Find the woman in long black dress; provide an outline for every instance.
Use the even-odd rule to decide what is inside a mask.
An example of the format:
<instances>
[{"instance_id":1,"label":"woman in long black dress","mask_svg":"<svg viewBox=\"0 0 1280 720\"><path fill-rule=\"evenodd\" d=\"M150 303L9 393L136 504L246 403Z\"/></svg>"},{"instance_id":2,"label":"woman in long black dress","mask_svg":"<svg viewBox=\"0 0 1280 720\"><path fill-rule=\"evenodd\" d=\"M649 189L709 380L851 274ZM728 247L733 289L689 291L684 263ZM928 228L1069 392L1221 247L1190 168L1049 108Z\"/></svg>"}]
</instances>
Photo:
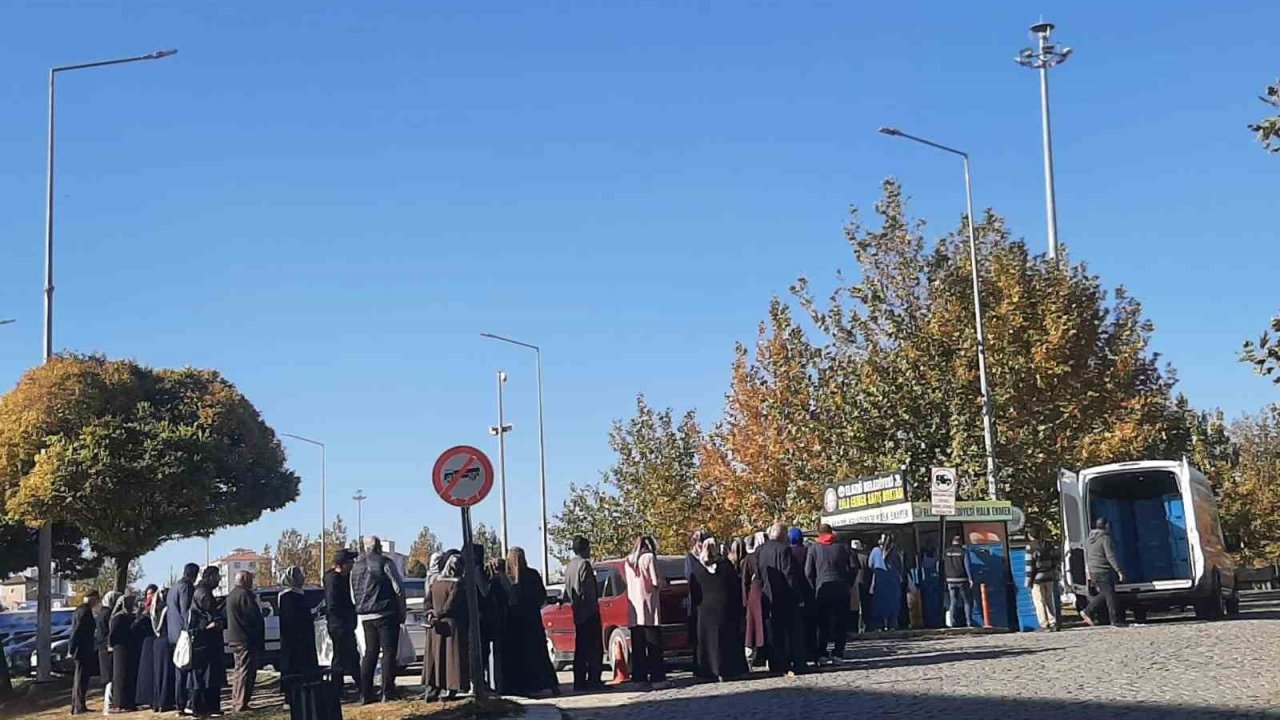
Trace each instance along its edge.
<instances>
[{"instance_id":1,"label":"woman in long black dress","mask_svg":"<svg viewBox=\"0 0 1280 720\"><path fill-rule=\"evenodd\" d=\"M131 712L137 709L135 695L137 676L137 665L134 655L138 646L135 640L134 624L136 620L137 598L133 595L126 595L117 600L110 619L108 640L112 657L112 694L109 712Z\"/></svg>"},{"instance_id":2,"label":"woman in long black dress","mask_svg":"<svg viewBox=\"0 0 1280 720\"><path fill-rule=\"evenodd\" d=\"M134 633L138 648L137 660L135 705L154 707L156 703L156 688L153 670L154 666L155 636L152 625L151 615L159 588L152 584L147 586L139 613L135 616Z\"/></svg>"},{"instance_id":3,"label":"woman in long black dress","mask_svg":"<svg viewBox=\"0 0 1280 720\"><path fill-rule=\"evenodd\" d=\"M167 623L167 609L168 589L161 589L155 595L149 617L153 636L152 647L152 666L144 665L141 672L151 672L153 688L152 708L154 712L173 712L176 708L176 696L175 675L173 663L173 646L168 642Z\"/></svg>"},{"instance_id":4,"label":"woman in long black dress","mask_svg":"<svg viewBox=\"0 0 1280 720\"><path fill-rule=\"evenodd\" d=\"M95 647L97 651L99 663L99 676L104 686L111 684L113 679L113 670L112 655L110 651L111 645L109 638L110 622L115 606L122 594L116 591L110 591L104 596L102 605L95 615ZM110 704L104 701L104 707Z\"/></svg>"},{"instance_id":5,"label":"woman in long black dress","mask_svg":"<svg viewBox=\"0 0 1280 720\"><path fill-rule=\"evenodd\" d=\"M501 638L502 649L499 654L504 664L502 675L504 686L499 689L505 694L524 696L531 696L543 690L550 690L553 695L559 693L558 680L547 652L547 640L541 617L541 610L546 601L546 590L540 574L528 566L525 553L521 547L513 547L509 550L506 566L507 576L510 582L513 603L508 608L505 630Z\"/></svg>"},{"instance_id":6,"label":"woman in long black dress","mask_svg":"<svg viewBox=\"0 0 1280 720\"><path fill-rule=\"evenodd\" d=\"M747 672L744 651L742 581L732 564L720 554L715 539L706 539L699 545L697 560L692 569L692 592L697 592L700 597L697 613L698 637L696 647L698 665L709 676L721 680L737 677Z\"/></svg>"},{"instance_id":7,"label":"woman in long black dress","mask_svg":"<svg viewBox=\"0 0 1280 720\"><path fill-rule=\"evenodd\" d=\"M280 656L281 686L287 704L292 704L291 696L293 688L301 684L302 678L319 674L319 665L316 652L314 621L302 591L304 572L301 567L291 566L282 573L279 579L285 589L278 595L278 608L281 649Z\"/></svg>"},{"instance_id":8,"label":"woman in long black dress","mask_svg":"<svg viewBox=\"0 0 1280 720\"><path fill-rule=\"evenodd\" d=\"M213 593L220 581L220 570L216 567L210 566L205 568L193 594L188 627L192 632L192 658L188 681L189 710L196 716L204 717L220 712L220 692L226 681L223 633L226 623L224 610Z\"/></svg>"}]
</instances>

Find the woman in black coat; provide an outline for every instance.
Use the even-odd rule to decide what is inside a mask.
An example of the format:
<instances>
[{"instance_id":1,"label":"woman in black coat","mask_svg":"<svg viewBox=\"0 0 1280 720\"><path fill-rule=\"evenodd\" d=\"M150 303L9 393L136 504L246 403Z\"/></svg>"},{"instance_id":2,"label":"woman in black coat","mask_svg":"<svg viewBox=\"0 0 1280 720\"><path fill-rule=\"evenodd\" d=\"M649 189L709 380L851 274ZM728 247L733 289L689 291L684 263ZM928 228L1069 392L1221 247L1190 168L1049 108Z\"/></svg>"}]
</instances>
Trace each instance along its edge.
<instances>
[{"instance_id":1,"label":"woman in black coat","mask_svg":"<svg viewBox=\"0 0 1280 720\"><path fill-rule=\"evenodd\" d=\"M121 597L121 593L114 591L109 591L103 598L102 606L96 611L95 618L96 624L94 637L99 663L98 675L104 685L112 683L113 671L112 655L110 651L111 645L109 638L109 625L115 605Z\"/></svg>"},{"instance_id":2,"label":"woman in black coat","mask_svg":"<svg viewBox=\"0 0 1280 720\"><path fill-rule=\"evenodd\" d=\"M148 667L144 665L140 672L152 674L152 685L153 695L151 703L154 712L171 712L177 709L176 702L176 675L173 663L173 646L168 642L167 623L167 610L168 589L161 589L155 595L149 615L150 627L154 636L152 640L152 665Z\"/></svg>"},{"instance_id":3,"label":"woman in black coat","mask_svg":"<svg viewBox=\"0 0 1280 720\"><path fill-rule=\"evenodd\" d=\"M220 581L220 572L217 567L210 566L205 568L193 594L188 627L192 632L192 657L188 681L189 710L196 716L204 717L220 711L220 692L226 681L223 632L226 624L225 611L213 594Z\"/></svg>"},{"instance_id":4,"label":"woman in black coat","mask_svg":"<svg viewBox=\"0 0 1280 720\"><path fill-rule=\"evenodd\" d=\"M304 573L301 567L291 566L281 574L280 583L287 588L278 595L278 608L281 649L280 658L281 683L286 702L291 704L290 699L292 688L300 684L300 676L319 675L319 666L316 650L314 621L302 590Z\"/></svg>"},{"instance_id":5,"label":"woman in black coat","mask_svg":"<svg viewBox=\"0 0 1280 720\"><path fill-rule=\"evenodd\" d=\"M137 598L133 595L127 595L118 599L110 617L108 640L112 657L112 694L109 712L131 712L137 709L135 695L138 665L136 655L139 647L134 626L137 616Z\"/></svg>"},{"instance_id":6,"label":"woman in black coat","mask_svg":"<svg viewBox=\"0 0 1280 720\"><path fill-rule=\"evenodd\" d=\"M543 690L550 690L554 696L559 694L558 679L547 652L547 640L541 617L541 610L546 601L546 591L540 573L528 567L524 551L519 547L512 547L508 554L506 568L511 587L511 603L507 609L505 630L500 639L502 647L499 655L503 663L503 686L500 690L505 694L531 696Z\"/></svg>"},{"instance_id":7,"label":"woman in black coat","mask_svg":"<svg viewBox=\"0 0 1280 720\"><path fill-rule=\"evenodd\" d=\"M153 584L146 588L140 612L135 616L134 631L138 647L137 660L135 704L139 706L145 705L153 707L157 704L154 671L155 634L153 630L151 614L158 592L158 587Z\"/></svg>"},{"instance_id":8,"label":"woman in black coat","mask_svg":"<svg viewBox=\"0 0 1280 720\"><path fill-rule=\"evenodd\" d=\"M744 651L744 618L742 594L742 581L731 562L720 555L714 539L707 539L701 543L696 562L692 568L690 593L698 595L700 601L697 607L697 664L707 676L720 680L730 679L745 674L747 670Z\"/></svg>"}]
</instances>

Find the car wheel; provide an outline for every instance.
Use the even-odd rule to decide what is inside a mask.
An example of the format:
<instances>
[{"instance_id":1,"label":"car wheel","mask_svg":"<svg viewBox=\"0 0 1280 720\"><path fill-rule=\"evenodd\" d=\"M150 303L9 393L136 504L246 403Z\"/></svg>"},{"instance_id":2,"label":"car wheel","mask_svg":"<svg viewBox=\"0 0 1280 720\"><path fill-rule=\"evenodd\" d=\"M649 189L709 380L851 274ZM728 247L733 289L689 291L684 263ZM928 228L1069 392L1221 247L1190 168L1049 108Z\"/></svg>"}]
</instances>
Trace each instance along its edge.
<instances>
[{"instance_id":1,"label":"car wheel","mask_svg":"<svg viewBox=\"0 0 1280 720\"><path fill-rule=\"evenodd\" d=\"M615 676L628 679L630 675L630 648L628 640L629 636L628 631L622 628L615 628L610 634L608 644L606 648L606 659Z\"/></svg>"}]
</instances>

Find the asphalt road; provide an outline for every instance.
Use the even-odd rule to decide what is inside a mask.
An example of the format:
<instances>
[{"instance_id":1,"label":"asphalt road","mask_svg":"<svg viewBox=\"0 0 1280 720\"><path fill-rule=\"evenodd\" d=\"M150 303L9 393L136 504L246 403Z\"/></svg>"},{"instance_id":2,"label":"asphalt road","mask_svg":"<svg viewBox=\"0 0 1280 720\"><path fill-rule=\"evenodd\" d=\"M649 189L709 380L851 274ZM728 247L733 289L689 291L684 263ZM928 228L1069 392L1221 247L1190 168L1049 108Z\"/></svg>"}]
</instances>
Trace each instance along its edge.
<instances>
[{"instance_id":1,"label":"asphalt road","mask_svg":"<svg viewBox=\"0 0 1280 720\"><path fill-rule=\"evenodd\" d=\"M865 639L851 643L848 662L838 668L815 671L792 680L760 674L730 683L696 683L685 673L675 673L674 689L644 693L630 692L626 685L595 695L569 695L554 702L573 720L656 720L663 717L726 720L802 718L995 718L1002 720L1065 718L1159 718L1163 720L1218 720L1222 718L1280 717L1280 593L1247 594L1240 619L1204 623L1188 617L1157 617L1126 629L1080 628L1061 632L958 636L904 640Z\"/></svg>"}]
</instances>

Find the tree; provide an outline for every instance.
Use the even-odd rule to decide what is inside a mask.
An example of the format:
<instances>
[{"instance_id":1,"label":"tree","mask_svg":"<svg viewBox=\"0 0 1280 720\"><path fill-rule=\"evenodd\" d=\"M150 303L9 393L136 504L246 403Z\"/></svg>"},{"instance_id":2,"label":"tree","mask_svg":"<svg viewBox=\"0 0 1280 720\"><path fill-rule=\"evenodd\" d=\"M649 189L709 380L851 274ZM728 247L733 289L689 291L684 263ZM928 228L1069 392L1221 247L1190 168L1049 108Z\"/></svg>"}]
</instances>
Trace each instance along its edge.
<instances>
[{"instance_id":1,"label":"tree","mask_svg":"<svg viewBox=\"0 0 1280 720\"><path fill-rule=\"evenodd\" d=\"M588 485L571 484L569 494L550 527L549 535L556 558L564 565L569 561L573 539L579 536L587 538L591 542L593 555L601 558L620 557L630 552L635 539L641 532L641 522L634 508L626 508L619 496L600 482Z\"/></svg>"},{"instance_id":2,"label":"tree","mask_svg":"<svg viewBox=\"0 0 1280 720\"><path fill-rule=\"evenodd\" d=\"M482 522L476 525L473 529L473 542L483 549L486 558L500 558L505 557L499 532L495 529L490 529Z\"/></svg>"},{"instance_id":3,"label":"tree","mask_svg":"<svg viewBox=\"0 0 1280 720\"><path fill-rule=\"evenodd\" d=\"M1232 471L1214 479L1219 487L1221 517L1224 533L1239 538L1241 546L1240 555L1243 560L1256 563L1280 561L1280 405L1271 404L1257 415L1243 417L1231 426L1231 434L1235 444L1235 462Z\"/></svg>"},{"instance_id":4,"label":"tree","mask_svg":"<svg viewBox=\"0 0 1280 720\"><path fill-rule=\"evenodd\" d=\"M304 570L304 579L316 575L316 550L319 542L312 537L304 535L294 528L284 530L277 542L273 558L277 569L281 571L292 566L298 566Z\"/></svg>"},{"instance_id":5,"label":"tree","mask_svg":"<svg viewBox=\"0 0 1280 720\"><path fill-rule=\"evenodd\" d=\"M1250 130L1256 133L1258 142L1271 153L1280 152L1280 114L1273 116L1265 117L1257 123L1248 125ZM1265 91L1265 95L1258 98L1271 107L1280 108L1280 79L1276 84L1268 86Z\"/></svg>"},{"instance_id":6,"label":"tree","mask_svg":"<svg viewBox=\"0 0 1280 720\"><path fill-rule=\"evenodd\" d=\"M409 551L406 566L407 573L414 577L426 577L431 556L443 550L443 544L435 533L431 531L429 527L423 526L419 532Z\"/></svg>"},{"instance_id":7,"label":"tree","mask_svg":"<svg viewBox=\"0 0 1280 720\"><path fill-rule=\"evenodd\" d=\"M1265 377L1275 376L1271 379L1275 384L1280 384L1280 351L1280 315L1275 315L1270 322L1269 331L1264 331L1260 336L1256 344L1252 341L1246 341L1243 346L1242 360L1255 366L1255 372Z\"/></svg>"},{"instance_id":8,"label":"tree","mask_svg":"<svg viewBox=\"0 0 1280 720\"><path fill-rule=\"evenodd\" d=\"M108 591L120 590L117 583L119 572L115 565L116 561L112 558L102 558L101 571L98 575L79 582L75 582L72 586L75 594L82 597L91 590L96 590L104 597ZM140 560L135 558L130 563L125 573L126 581L125 590L136 590L143 573Z\"/></svg>"},{"instance_id":9,"label":"tree","mask_svg":"<svg viewBox=\"0 0 1280 720\"><path fill-rule=\"evenodd\" d=\"M101 557L86 554L85 549L87 544L82 534L74 527L58 525L52 528L54 569L57 576L69 580L78 580L97 576L103 561ZM32 527L17 519L0 517L0 579L38 565L38 528Z\"/></svg>"},{"instance_id":10,"label":"tree","mask_svg":"<svg viewBox=\"0 0 1280 720\"><path fill-rule=\"evenodd\" d=\"M131 361L112 361L99 356L63 355L25 373L16 387L0 399L0 494L5 504L0 513L32 521L74 526L86 535L96 553L116 559L116 588L127 586L127 569L132 560L172 539L208 534L222 527L250 523L267 510L279 509L298 496L298 478L286 466L282 445L251 403L217 372L190 368L154 370Z\"/></svg>"}]
</instances>

